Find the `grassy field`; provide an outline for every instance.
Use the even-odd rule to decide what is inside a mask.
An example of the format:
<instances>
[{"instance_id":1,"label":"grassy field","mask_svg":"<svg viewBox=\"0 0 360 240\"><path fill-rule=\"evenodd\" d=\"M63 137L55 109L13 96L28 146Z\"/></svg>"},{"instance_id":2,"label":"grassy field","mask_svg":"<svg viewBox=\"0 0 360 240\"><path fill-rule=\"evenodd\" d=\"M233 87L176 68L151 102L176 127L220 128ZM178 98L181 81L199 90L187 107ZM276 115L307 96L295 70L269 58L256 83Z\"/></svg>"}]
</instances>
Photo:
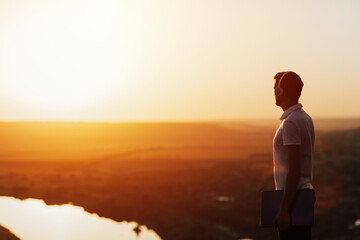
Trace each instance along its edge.
<instances>
[{"instance_id":1,"label":"grassy field","mask_svg":"<svg viewBox=\"0 0 360 240\"><path fill-rule=\"evenodd\" d=\"M275 126L265 125L255 128L249 124L241 123L127 123L120 124L100 123L53 123L0 123L0 195L22 198L36 198L45 200L48 204L71 203L84 207L88 211L119 221L135 221L155 230L164 239L216 239L233 240L242 238L265 239L274 239L274 234L272 229L259 229L260 191L274 188L272 173L272 140ZM314 181L317 197L314 239L357 239L360 235L360 229L349 230L349 226L360 218L359 195L360 177L358 176L360 151L360 129L332 131L327 127L327 131L318 132L314 164Z\"/></svg>"}]
</instances>

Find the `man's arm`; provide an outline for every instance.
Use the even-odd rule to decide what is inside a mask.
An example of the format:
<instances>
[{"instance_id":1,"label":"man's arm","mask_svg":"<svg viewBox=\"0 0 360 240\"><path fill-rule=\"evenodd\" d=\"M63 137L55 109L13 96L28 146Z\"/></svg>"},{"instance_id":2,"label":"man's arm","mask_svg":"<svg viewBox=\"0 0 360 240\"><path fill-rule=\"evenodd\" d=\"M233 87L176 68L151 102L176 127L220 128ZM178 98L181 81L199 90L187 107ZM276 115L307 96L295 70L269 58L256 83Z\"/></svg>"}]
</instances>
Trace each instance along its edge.
<instances>
[{"instance_id":1,"label":"man's arm","mask_svg":"<svg viewBox=\"0 0 360 240\"><path fill-rule=\"evenodd\" d=\"M290 215L293 202L294 202L301 174L300 150L300 145L286 145L286 155L289 166L284 189L284 193L283 197L278 214L275 219L275 223L281 229L286 229L290 227L291 221Z\"/></svg>"}]
</instances>

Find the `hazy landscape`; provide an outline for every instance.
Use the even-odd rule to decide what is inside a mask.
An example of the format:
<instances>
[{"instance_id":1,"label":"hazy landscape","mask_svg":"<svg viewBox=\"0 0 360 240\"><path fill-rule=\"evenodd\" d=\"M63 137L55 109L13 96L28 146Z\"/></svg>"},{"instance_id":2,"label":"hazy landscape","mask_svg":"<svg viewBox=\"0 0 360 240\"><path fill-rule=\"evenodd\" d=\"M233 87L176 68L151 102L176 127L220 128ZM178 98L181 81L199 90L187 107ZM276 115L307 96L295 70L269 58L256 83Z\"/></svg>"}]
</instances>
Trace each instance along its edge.
<instances>
[{"instance_id":1,"label":"hazy landscape","mask_svg":"<svg viewBox=\"0 0 360 240\"><path fill-rule=\"evenodd\" d=\"M259 229L260 191L274 188L272 172L272 139L279 120L254 121L210 123L74 123L48 122L0 122L0 196L11 196L22 199L29 198L43 199L47 204L62 204L69 203L84 207L87 211L118 221L135 221L152 229L163 239L177 240L194 239L234 240L243 238L262 239L274 239L273 229ZM320 119L315 121L317 132L314 165L314 181L317 199L316 203L315 226L313 232L314 239L358 239L360 235L360 227L355 225L355 221L360 218L360 177L358 173L360 165L360 119ZM4 239L11 234L4 225L0 230L0 238Z\"/></svg>"}]
</instances>

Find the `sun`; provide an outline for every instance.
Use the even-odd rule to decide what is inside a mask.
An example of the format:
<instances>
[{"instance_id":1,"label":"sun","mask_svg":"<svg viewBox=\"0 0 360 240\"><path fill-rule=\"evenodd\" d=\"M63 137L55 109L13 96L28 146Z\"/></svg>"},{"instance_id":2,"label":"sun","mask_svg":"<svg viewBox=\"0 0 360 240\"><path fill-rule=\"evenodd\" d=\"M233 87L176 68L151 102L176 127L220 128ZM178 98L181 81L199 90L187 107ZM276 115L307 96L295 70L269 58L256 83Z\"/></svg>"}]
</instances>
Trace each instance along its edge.
<instances>
[{"instance_id":1,"label":"sun","mask_svg":"<svg viewBox=\"0 0 360 240\"><path fill-rule=\"evenodd\" d=\"M121 61L117 56L121 50L121 41L115 31L114 25L116 21L110 2L93 1L89 3L81 3L70 9L60 3L46 6L35 11L26 12L20 17L14 18L6 24L3 31L5 32L3 41L1 65L1 77L5 84L8 95L18 103L47 111L55 109L59 110L80 108L94 104L104 98L119 80L122 66Z\"/></svg>"}]
</instances>

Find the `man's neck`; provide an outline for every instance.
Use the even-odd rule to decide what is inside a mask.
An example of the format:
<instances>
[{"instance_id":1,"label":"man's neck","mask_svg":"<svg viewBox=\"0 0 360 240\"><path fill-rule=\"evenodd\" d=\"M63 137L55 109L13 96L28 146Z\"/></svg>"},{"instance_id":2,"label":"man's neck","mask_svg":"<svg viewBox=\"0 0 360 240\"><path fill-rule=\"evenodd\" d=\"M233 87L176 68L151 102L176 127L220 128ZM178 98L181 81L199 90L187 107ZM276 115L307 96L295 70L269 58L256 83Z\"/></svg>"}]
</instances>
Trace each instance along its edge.
<instances>
[{"instance_id":1,"label":"man's neck","mask_svg":"<svg viewBox=\"0 0 360 240\"><path fill-rule=\"evenodd\" d=\"M298 102L297 100L295 101L284 101L282 105L281 104L281 108L282 108L284 112L289 108L299 103Z\"/></svg>"}]
</instances>

